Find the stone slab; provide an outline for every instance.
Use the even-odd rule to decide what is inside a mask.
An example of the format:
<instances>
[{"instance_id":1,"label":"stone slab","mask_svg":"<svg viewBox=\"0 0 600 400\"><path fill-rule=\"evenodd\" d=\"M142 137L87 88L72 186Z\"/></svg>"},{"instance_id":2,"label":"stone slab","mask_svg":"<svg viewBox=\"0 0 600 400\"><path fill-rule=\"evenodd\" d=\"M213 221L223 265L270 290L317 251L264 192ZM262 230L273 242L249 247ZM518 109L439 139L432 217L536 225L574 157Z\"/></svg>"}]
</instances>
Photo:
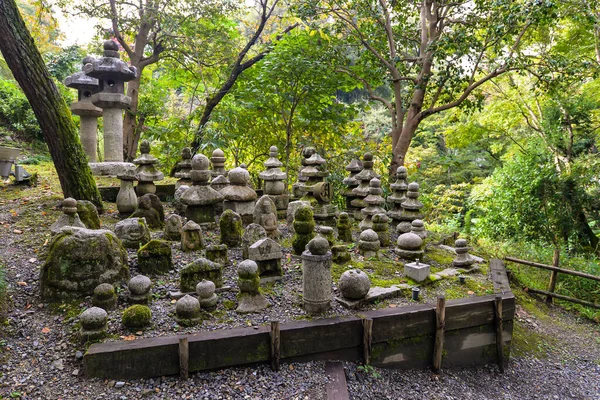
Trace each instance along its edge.
<instances>
[{"instance_id":1,"label":"stone slab","mask_svg":"<svg viewBox=\"0 0 600 400\"><path fill-rule=\"evenodd\" d=\"M401 287L393 286L389 288L377 287L372 287L367 294L364 299L355 300L351 300L336 296L334 299L344 307L350 309L356 309L373 303L377 301L393 297L399 296L401 292Z\"/></svg>"},{"instance_id":2,"label":"stone slab","mask_svg":"<svg viewBox=\"0 0 600 400\"><path fill-rule=\"evenodd\" d=\"M119 162L99 162L97 163L88 163L91 169L94 176L110 176L115 177L120 174L124 173L127 169L135 169L136 167L133 163Z\"/></svg>"}]
</instances>

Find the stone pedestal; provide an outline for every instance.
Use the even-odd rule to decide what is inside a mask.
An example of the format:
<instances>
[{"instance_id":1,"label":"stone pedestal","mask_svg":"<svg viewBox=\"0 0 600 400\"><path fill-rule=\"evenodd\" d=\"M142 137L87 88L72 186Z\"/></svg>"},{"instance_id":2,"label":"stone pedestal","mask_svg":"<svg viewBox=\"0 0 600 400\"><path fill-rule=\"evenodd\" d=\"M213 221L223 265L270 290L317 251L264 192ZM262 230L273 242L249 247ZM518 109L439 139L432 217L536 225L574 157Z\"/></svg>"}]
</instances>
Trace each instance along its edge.
<instances>
[{"instance_id":1,"label":"stone pedestal","mask_svg":"<svg viewBox=\"0 0 600 400\"><path fill-rule=\"evenodd\" d=\"M108 162L123 162L123 122L122 109L116 108L109 108L104 110L103 120L104 126L104 160Z\"/></svg>"},{"instance_id":2,"label":"stone pedestal","mask_svg":"<svg viewBox=\"0 0 600 400\"><path fill-rule=\"evenodd\" d=\"M404 270L404 274L410 278L417 282L421 282L425 280L429 277L430 273L430 265L421 263L417 260L416 262L410 263L405 264Z\"/></svg>"},{"instance_id":3,"label":"stone pedestal","mask_svg":"<svg viewBox=\"0 0 600 400\"><path fill-rule=\"evenodd\" d=\"M332 290L332 279L331 275L332 259L332 254L329 248L327 240L321 237L318 237L310 241L306 249L302 254L303 274L303 301L304 309L310 314L325 312L331 308Z\"/></svg>"},{"instance_id":4,"label":"stone pedestal","mask_svg":"<svg viewBox=\"0 0 600 400\"><path fill-rule=\"evenodd\" d=\"M133 184L136 179L135 174L133 170L127 170L123 173L116 176L121 180L121 186L116 198L116 204L119 214L124 215L131 215L137 208L138 201Z\"/></svg>"}]
</instances>

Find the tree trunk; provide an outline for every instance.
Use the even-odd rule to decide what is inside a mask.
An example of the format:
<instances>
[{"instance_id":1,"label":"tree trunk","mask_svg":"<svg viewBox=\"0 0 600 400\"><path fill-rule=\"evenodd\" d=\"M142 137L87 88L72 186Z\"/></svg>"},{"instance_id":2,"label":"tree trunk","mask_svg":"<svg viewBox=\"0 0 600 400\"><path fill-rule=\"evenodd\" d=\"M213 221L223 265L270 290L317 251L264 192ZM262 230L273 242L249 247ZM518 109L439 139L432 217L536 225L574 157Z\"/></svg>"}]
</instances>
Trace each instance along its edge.
<instances>
[{"instance_id":1,"label":"tree trunk","mask_svg":"<svg viewBox=\"0 0 600 400\"><path fill-rule=\"evenodd\" d=\"M142 129L138 129L138 120L137 115L139 99L139 92L141 77L141 70L138 77L128 83L127 90L127 96L131 97L131 104L129 109L125 111L123 127L124 153L124 159L126 162L130 162L135 158L140 137Z\"/></svg>"},{"instance_id":2,"label":"tree trunk","mask_svg":"<svg viewBox=\"0 0 600 400\"><path fill-rule=\"evenodd\" d=\"M1 0L0 8L0 49L13 75L21 87L32 107L52 157L61 185L65 197L72 197L79 200L90 200L101 210L103 206L100 195L87 162L87 158L80 141L78 132L65 102L53 81L35 44L18 10L15 0Z\"/></svg>"}]
</instances>

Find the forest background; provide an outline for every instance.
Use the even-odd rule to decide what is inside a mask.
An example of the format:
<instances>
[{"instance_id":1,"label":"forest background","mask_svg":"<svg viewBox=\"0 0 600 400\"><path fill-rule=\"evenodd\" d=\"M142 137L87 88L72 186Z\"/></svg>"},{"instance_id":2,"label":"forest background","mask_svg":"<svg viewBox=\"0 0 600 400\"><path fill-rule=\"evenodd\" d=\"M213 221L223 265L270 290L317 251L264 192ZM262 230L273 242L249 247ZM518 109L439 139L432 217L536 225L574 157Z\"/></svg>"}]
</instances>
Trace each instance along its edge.
<instances>
[{"instance_id":1,"label":"forest background","mask_svg":"<svg viewBox=\"0 0 600 400\"><path fill-rule=\"evenodd\" d=\"M121 42L122 58L138 68L141 77L128 85L127 94L135 100L124 116L125 159L134 159L140 138L150 140L165 173L171 172L184 145L208 156L216 147L225 151L228 170L245 162L256 185L270 146L278 146L290 186L297 178L302 148L313 145L326 160L338 204L342 206L344 168L351 160L371 151L386 194L397 166L406 165L410 181L418 181L428 229L444 232L459 232L486 254L511 255L547 263L559 251L563 267L600 275L599 261L600 203L600 164L598 155L600 86L600 5L597 1L569 0L557 2L539 0L495 1L309 0L263 0L240 2L233 0L142 0L132 3L114 0L73 1L23 0L16 1L49 71L67 102L75 101L76 94L61 83L65 77L80 69L84 55L101 55L102 42L108 38ZM33 155L24 164L50 161L35 114L4 60L0 60L0 143L28 147ZM55 14L59 8L67 16L86 17L96 25L96 36L88 45L62 45L64 37ZM561 276L556 292L600 303L600 287L585 280ZM520 284L544 289L548 274L514 266L513 273ZM600 312L575 305L580 314L600 322ZM101 160L102 137L97 144Z\"/></svg>"}]
</instances>

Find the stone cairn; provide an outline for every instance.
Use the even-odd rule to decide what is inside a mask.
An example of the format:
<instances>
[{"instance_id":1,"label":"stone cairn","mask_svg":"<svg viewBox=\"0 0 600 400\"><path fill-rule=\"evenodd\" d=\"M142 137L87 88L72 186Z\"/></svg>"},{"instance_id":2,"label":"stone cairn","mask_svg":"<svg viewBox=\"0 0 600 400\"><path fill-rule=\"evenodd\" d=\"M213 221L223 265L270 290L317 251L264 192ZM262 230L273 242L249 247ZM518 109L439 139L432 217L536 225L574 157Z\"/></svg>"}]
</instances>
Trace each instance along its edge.
<instances>
[{"instance_id":1,"label":"stone cairn","mask_svg":"<svg viewBox=\"0 0 600 400\"><path fill-rule=\"evenodd\" d=\"M81 327L79 331L79 337L81 342L84 342L101 339L106 336L107 324L107 313L104 309L97 307L91 307L83 312L80 316L79 320Z\"/></svg>"},{"instance_id":2,"label":"stone cairn","mask_svg":"<svg viewBox=\"0 0 600 400\"><path fill-rule=\"evenodd\" d=\"M137 209L138 201L136 193L133 184L133 182L137 180L135 172L133 169L126 169L116 176L121 182L119 191L116 198L116 204L119 214L124 215L130 215Z\"/></svg>"},{"instance_id":3,"label":"stone cairn","mask_svg":"<svg viewBox=\"0 0 600 400\"><path fill-rule=\"evenodd\" d=\"M224 167L226 159L224 153L221 149L215 149L212 154L210 159L212 166L211 175L213 179L220 175L227 176L227 172Z\"/></svg>"},{"instance_id":4,"label":"stone cairn","mask_svg":"<svg viewBox=\"0 0 600 400\"><path fill-rule=\"evenodd\" d=\"M123 162L123 123L122 110L128 108L131 103L131 98L124 95L125 82L135 79L137 75L136 67L131 67L125 62L120 59L118 43L108 39L104 44L104 52L103 57L93 60L82 68L86 75L98 79L99 88L98 93L92 95L91 100L94 106L103 109L104 137L104 161L109 162Z\"/></svg>"},{"instance_id":5,"label":"stone cairn","mask_svg":"<svg viewBox=\"0 0 600 400\"><path fill-rule=\"evenodd\" d=\"M137 275L129 280L128 285L129 295L128 299L131 304L148 304L149 302L151 291L151 280L147 277L143 275Z\"/></svg>"},{"instance_id":6,"label":"stone cairn","mask_svg":"<svg viewBox=\"0 0 600 400\"><path fill-rule=\"evenodd\" d=\"M202 234L202 230L200 226L193 221L189 221L182 227L181 242L181 250L185 252L201 250L204 248L204 244Z\"/></svg>"},{"instance_id":7,"label":"stone cairn","mask_svg":"<svg viewBox=\"0 0 600 400\"><path fill-rule=\"evenodd\" d=\"M78 90L78 101L71 104L71 112L76 115L80 115L80 138L86 155L87 155L89 162L94 163L97 161L97 143L98 117L102 116L102 109L94 105L91 100L92 96L99 92L99 85L98 80L85 74L83 68L87 64L93 62L94 57L84 57L83 62L82 71L77 72L72 75L67 77L64 82L65 86Z\"/></svg>"},{"instance_id":8,"label":"stone cairn","mask_svg":"<svg viewBox=\"0 0 600 400\"><path fill-rule=\"evenodd\" d=\"M298 255L302 255L308 242L313 239L315 235L314 231L315 227L315 222L313 216L313 212L310 206L303 205L299 207L295 214L295 218L293 224L295 233L292 238L292 245L294 254Z\"/></svg>"},{"instance_id":9,"label":"stone cairn","mask_svg":"<svg viewBox=\"0 0 600 400\"><path fill-rule=\"evenodd\" d=\"M286 192L285 178L287 178L287 174L281 170L282 163L278 158L278 148L275 146L270 146L269 157L265 162L263 166L267 169L259 174L259 178L264 181L264 193L269 196L276 206L277 212L277 216L281 218L285 217L289 201L289 196Z\"/></svg>"},{"instance_id":10,"label":"stone cairn","mask_svg":"<svg viewBox=\"0 0 600 400\"><path fill-rule=\"evenodd\" d=\"M126 248L137 249L149 242L151 237L150 231L147 225L145 218L128 218L118 222L115 226L115 234Z\"/></svg>"},{"instance_id":11,"label":"stone cairn","mask_svg":"<svg viewBox=\"0 0 600 400\"><path fill-rule=\"evenodd\" d=\"M401 166L397 168L396 175L396 182L392 183L390 186L392 193L387 200L392 208L388 211L387 215L392 219L396 226L401 220L402 209L401 205L406 199L406 194L408 190L407 177L407 170L405 166Z\"/></svg>"},{"instance_id":12,"label":"stone cairn","mask_svg":"<svg viewBox=\"0 0 600 400\"><path fill-rule=\"evenodd\" d=\"M359 183L355 176L362 170L362 162L357 159L352 159L351 161L345 168L351 175L343 180L343 184L347 186L347 188L343 194L346 200L346 204L345 211L349 214L353 216L355 212L360 212L360 209L352 206L352 201L357 197L353 192L354 188L358 187Z\"/></svg>"},{"instance_id":13,"label":"stone cairn","mask_svg":"<svg viewBox=\"0 0 600 400\"><path fill-rule=\"evenodd\" d=\"M271 197L267 195L263 195L256 203L253 218L254 222L262 226L265 230L269 238L277 240L281 237L281 232L279 231L276 211L276 206Z\"/></svg>"},{"instance_id":14,"label":"stone cairn","mask_svg":"<svg viewBox=\"0 0 600 400\"><path fill-rule=\"evenodd\" d=\"M135 189L138 196L141 196L148 193L152 194L156 193L156 187L153 181L159 181L164 179L164 174L156 169L155 165L159 160L150 154L150 143L146 140L142 140L140 147L140 156L133 161L136 166L137 164L136 173L138 184Z\"/></svg>"},{"instance_id":15,"label":"stone cairn","mask_svg":"<svg viewBox=\"0 0 600 400\"><path fill-rule=\"evenodd\" d=\"M307 245L307 249L302 253L303 289L303 304L305 311L312 314L325 312L331 308L332 288L331 290L332 282L331 272L332 262L332 254L329 248L329 244L325 238L318 236L310 241Z\"/></svg>"},{"instance_id":16,"label":"stone cairn","mask_svg":"<svg viewBox=\"0 0 600 400\"><path fill-rule=\"evenodd\" d=\"M191 148L186 147L181 150L181 161L177 163L177 168L178 172L175 173L175 177L179 179L178 180L175 185L176 189L184 185L191 186L192 182L190 175L192 168L192 163L191 161L192 157Z\"/></svg>"},{"instance_id":17,"label":"stone cairn","mask_svg":"<svg viewBox=\"0 0 600 400\"><path fill-rule=\"evenodd\" d=\"M424 252L422 248L423 246L423 240L416 234L412 232L408 232L402 234L398 237L397 242L396 252L401 258L411 260L422 259Z\"/></svg>"},{"instance_id":18,"label":"stone cairn","mask_svg":"<svg viewBox=\"0 0 600 400\"><path fill-rule=\"evenodd\" d=\"M359 182L359 185L352 190L355 197L351 202L351 204L355 209L353 216L355 220L362 220L364 216L361 211L362 209L367 207L369 205L363 200L369 195L370 183L371 179L380 177L378 176L373 169L373 157L371 153L365 153L363 157L363 169L353 177Z\"/></svg>"},{"instance_id":19,"label":"stone cairn","mask_svg":"<svg viewBox=\"0 0 600 400\"><path fill-rule=\"evenodd\" d=\"M381 247L385 247L389 246L391 241L389 229L389 224L390 218L384 213L380 213L373 216L372 221L373 221L372 228L378 235Z\"/></svg>"},{"instance_id":20,"label":"stone cairn","mask_svg":"<svg viewBox=\"0 0 600 400\"><path fill-rule=\"evenodd\" d=\"M257 196L256 192L251 188L248 185L250 178L249 172L240 166L229 171L228 176L230 183L231 184L220 191L225 200L223 204L223 209L230 209L241 216L243 224L247 225L253 222L253 218Z\"/></svg>"},{"instance_id":21,"label":"stone cairn","mask_svg":"<svg viewBox=\"0 0 600 400\"><path fill-rule=\"evenodd\" d=\"M345 212L341 212L339 216L337 224L338 234L338 239L345 243L351 243L353 239L352 238L352 227L349 214Z\"/></svg>"},{"instance_id":22,"label":"stone cairn","mask_svg":"<svg viewBox=\"0 0 600 400\"><path fill-rule=\"evenodd\" d=\"M297 201L304 197L306 193L305 190L304 184L308 179L308 177L303 176L303 170L307 165L306 160L316 153L316 149L313 147L305 147L302 151L301 168L298 174L298 181L292 185L292 200Z\"/></svg>"},{"instance_id":23,"label":"stone cairn","mask_svg":"<svg viewBox=\"0 0 600 400\"><path fill-rule=\"evenodd\" d=\"M302 169L301 174L305 179L302 189L305 193L303 200L309 201L313 209L315 221L321 225L335 226L335 220L337 213L337 207L331 204L332 196L332 188L330 183L325 180L329 176L329 172L326 167L326 160L316 152L305 160L306 167Z\"/></svg>"},{"instance_id":24,"label":"stone cairn","mask_svg":"<svg viewBox=\"0 0 600 400\"><path fill-rule=\"evenodd\" d=\"M342 298L350 300L359 300L365 298L370 290L371 284L369 277L360 269L353 269L344 272L341 276L338 283L338 287Z\"/></svg>"},{"instance_id":25,"label":"stone cairn","mask_svg":"<svg viewBox=\"0 0 600 400\"><path fill-rule=\"evenodd\" d=\"M201 308L207 309L211 309L215 307L217 303L218 298L215 292L215 285L212 281L204 279L196 285L196 292Z\"/></svg>"},{"instance_id":26,"label":"stone cairn","mask_svg":"<svg viewBox=\"0 0 600 400\"><path fill-rule=\"evenodd\" d=\"M423 205L418 199L419 195L419 184L415 182L411 182L408 186L408 190L406 196L406 200L401 203L402 211L399 219L401 222L396 226L396 231L400 233L410 232L412 225L411 223L416 219L423 219L423 215L419 212Z\"/></svg>"},{"instance_id":27,"label":"stone cairn","mask_svg":"<svg viewBox=\"0 0 600 400\"><path fill-rule=\"evenodd\" d=\"M198 323L202 321L201 312L201 306L199 300L191 296L186 294L177 301L175 308L175 320L180 326L189 327L197 325Z\"/></svg>"},{"instance_id":28,"label":"stone cairn","mask_svg":"<svg viewBox=\"0 0 600 400\"><path fill-rule=\"evenodd\" d=\"M221 216L219 221L220 229L220 242L227 245L228 247L232 248L240 246L242 239L242 234L243 228L242 221L240 215L231 210L225 210Z\"/></svg>"},{"instance_id":29,"label":"stone cairn","mask_svg":"<svg viewBox=\"0 0 600 400\"><path fill-rule=\"evenodd\" d=\"M238 296L239 302L236 312L241 313L247 313L260 311L268 307L269 303L265 297L259 292L260 280L258 270L258 265L253 260L244 260L239 265L237 270L238 274L238 285L240 292Z\"/></svg>"},{"instance_id":30,"label":"stone cairn","mask_svg":"<svg viewBox=\"0 0 600 400\"><path fill-rule=\"evenodd\" d=\"M63 227L71 227L86 228L84 224L81 221L77 213L77 201L74 199L69 197L62 201L62 212L64 213L59 216L58 220L51 225L50 230L53 235L57 234Z\"/></svg>"},{"instance_id":31,"label":"stone cairn","mask_svg":"<svg viewBox=\"0 0 600 400\"><path fill-rule=\"evenodd\" d=\"M103 283L95 287L93 294L92 301L93 306L101 308L108 311L116 309L117 301L118 297L113 286L108 283Z\"/></svg>"},{"instance_id":32,"label":"stone cairn","mask_svg":"<svg viewBox=\"0 0 600 400\"><path fill-rule=\"evenodd\" d=\"M362 231L373 228L373 223L372 219L374 215L386 212L383 206L386 200L382 197L383 191L381 188L381 183L379 179L373 178L369 183L369 195L363 199L367 206L361 210L363 218L359 225L360 230Z\"/></svg>"},{"instance_id":33,"label":"stone cairn","mask_svg":"<svg viewBox=\"0 0 600 400\"><path fill-rule=\"evenodd\" d=\"M372 229L368 229L361 232L359 239L358 248L360 254L365 258L379 257L380 253L380 247L381 247L379 238L376 232Z\"/></svg>"},{"instance_id":34,"label":"stone cairn","mask_svg":"<svg viewBox=\"0 0 600 400\"><path fill-rule=\"evenodd\" d=\"M469 267L474 264L475 260L473 258L469 253L470 248L467 245L467 239L457 239L455 242L455 250L456 254L457 254L452 263L454 267L464 268Z\"/></svg>"},{"instance_id":35,"label":"stone cairn","mask_svg":"<svg viewBox=\"0 0 600 400\"><path fill-rule=\"evenodd\" d=\"M201 154L196 154L192 160L192 170L190 173L193 185L181 195L180 201L186 205L186 217L191 220L199 224L206 224L211 225L215 224L215 204L219 203L223 201L223 196L218 192L208 185L211 174L208 169L209 165L209 161L207 157Z\"/></svg>"}]
</instances>

